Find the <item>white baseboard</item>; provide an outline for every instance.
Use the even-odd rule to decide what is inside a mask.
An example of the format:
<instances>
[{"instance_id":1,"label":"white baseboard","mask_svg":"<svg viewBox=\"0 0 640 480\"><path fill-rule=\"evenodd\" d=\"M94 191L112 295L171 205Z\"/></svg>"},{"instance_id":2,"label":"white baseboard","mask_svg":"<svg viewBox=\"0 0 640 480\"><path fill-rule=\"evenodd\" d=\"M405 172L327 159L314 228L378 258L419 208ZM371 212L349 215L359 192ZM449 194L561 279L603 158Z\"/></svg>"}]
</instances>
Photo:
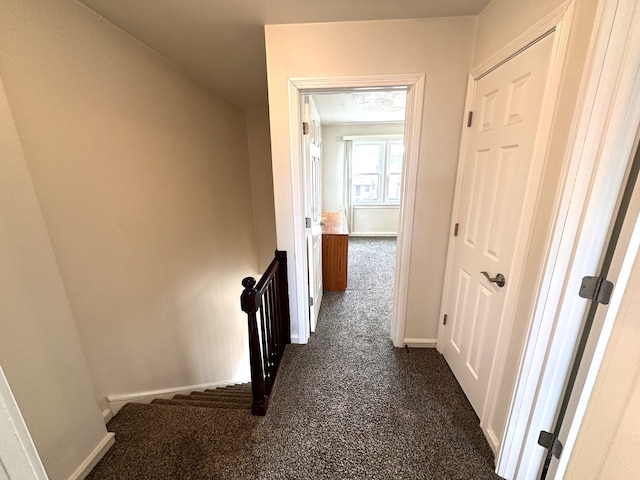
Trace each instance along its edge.
<instances>
[{"instance_id":1,"label":"white baseboard","mask_svg":"<svg viewBox=\"0 0 640 480\"><path fill-rule=\"evenodd\" d=\"M396 232L350 232L349 235L351 237L397 237L398 233Z\"/></svg>"},{"instance_id":2,"label":"white baseboard","mask_svg":"<svg viewBox=\"0 0 640 480\"><path fill-rule=\"evenodd\" d=\"M84 480L85 478L103 457L106 453L113 445L115 442L115 434L109 431L89 455L69 478L68 480Z\"/></svg>"},{"instance_id":3,"label":"white baseboard","mask_svg":"<svg viewBox=\"0 0 640 480\"><path fill-rule=\"evenodd\" d=\"M498 437L495 432L491 429L482 428L488 443L494 454L494 457L498 455L500 445L500 441Z\"/></svg>"},{"instance_id":4,"label":"white baseboard","mask_svg":"<svg viewBox=\"0 0 640 480\"><path fill-rule=\"evenodd\" d=\"M192 391L221 387L250 382L251 379L230 381L228 380L209 383L178 387L166 389L140 392L127 394L107 396L107 401L114 416L127 403L131 402L142 403L148 403L157 398L170 398L174 395L179 394L186 394Z\"/></svg>"},{"instance_id":5,"label":"white baseboard","mask_svg":"<svg viewBox=\"0 0 640 480\"><path fill-rule=\"evenodd\" d=\"M437 339L427 339L409 338L405 338L403 342L404 345L410 348L436 348L437 344Z\"/></svg>"},{"instance_id":6,"label":"white baseboard","mask_svg":"<svg viewBox=\"0 0 640 480\"><path fill-rule=\"evenodd\" d=\"M102 415L104 420L105 425L107 423L113 418L114 414L110 407L102 411Z\"/></svg>"}]
</instances>

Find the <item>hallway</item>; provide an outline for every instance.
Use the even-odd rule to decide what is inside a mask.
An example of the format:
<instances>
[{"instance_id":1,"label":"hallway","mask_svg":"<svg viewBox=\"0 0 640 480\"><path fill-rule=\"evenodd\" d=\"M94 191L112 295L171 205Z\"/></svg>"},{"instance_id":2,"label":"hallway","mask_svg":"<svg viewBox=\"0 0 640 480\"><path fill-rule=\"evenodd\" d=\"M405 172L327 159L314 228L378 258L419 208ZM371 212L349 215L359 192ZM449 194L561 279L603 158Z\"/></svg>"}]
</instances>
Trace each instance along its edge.
<instances>
[{"instance_id":1,"label":"hallway","mask_svg":"<svg viewBox=\"0 0 640 480\"><path fill-rule=\"evenodd\" d=\"M493 472L492 455L478 424L478 420L443 359L434 349L394 349L389 339L389 332L395 256L395 239L350 238L349 287L346 292L325 292L317 330L308 345L292 345L287 348L266 418L251 417L248 411L129 404L109 423L109 431L116 431L116 444L88 478L94 480L148 478L213 479L389 479L499 479Z\"/></svg>"}]
</instances>

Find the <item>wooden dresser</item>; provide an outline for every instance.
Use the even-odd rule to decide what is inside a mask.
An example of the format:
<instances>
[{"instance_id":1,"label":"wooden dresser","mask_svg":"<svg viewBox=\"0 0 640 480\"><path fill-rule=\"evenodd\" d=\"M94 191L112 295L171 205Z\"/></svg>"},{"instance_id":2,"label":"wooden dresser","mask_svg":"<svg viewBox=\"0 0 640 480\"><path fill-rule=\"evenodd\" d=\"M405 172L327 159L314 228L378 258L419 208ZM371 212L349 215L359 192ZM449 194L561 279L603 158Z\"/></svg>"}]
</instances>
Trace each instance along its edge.
<instances>
[{"instance_id":1,"label":"wooden dresser","mask_svg":"<svg viewBox=\"0 0 640 480\"><path fill-rule=\"evenodd\" d=\"M322 228L322 269L323 287L324 291L344 291L347 287L348 242L348 229L345 214L340 212L326 212L322 214L323 227Z\"/></svg>"}]
</instances>

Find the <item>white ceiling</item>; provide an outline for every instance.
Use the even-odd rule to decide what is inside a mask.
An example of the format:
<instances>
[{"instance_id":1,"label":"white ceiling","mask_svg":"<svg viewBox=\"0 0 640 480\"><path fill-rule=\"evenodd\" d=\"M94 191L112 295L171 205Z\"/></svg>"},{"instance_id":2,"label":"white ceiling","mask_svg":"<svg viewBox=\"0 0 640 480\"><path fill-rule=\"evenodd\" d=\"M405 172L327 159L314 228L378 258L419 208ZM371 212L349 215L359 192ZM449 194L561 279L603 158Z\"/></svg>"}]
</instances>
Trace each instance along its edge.
<instances>
[{"instance_id":1,"label":"white ceiling","mask_svg":"<svg viewBox=\"0 0 640 480\"><path fill-rule=\"evenodd\" d=\"M391 91L361 91L325 94L313 94L313 100L323 125L350 123L404 122L406 106L406 89Z\"/></svg>"},{"instance_id":2,"label":"white ceiling","mask_svg":"<svg viewBox=\"0 0 640 480\"><path fill-rule=\"evenodd\" d=\"M216 92L242 108L265 108L267 103L266 68L263 26L269 24L304 23L419 18L468 15L477 15L490 0L152 0L80 0L90 8L181 67Z\"/></svg>"}]
</instances>

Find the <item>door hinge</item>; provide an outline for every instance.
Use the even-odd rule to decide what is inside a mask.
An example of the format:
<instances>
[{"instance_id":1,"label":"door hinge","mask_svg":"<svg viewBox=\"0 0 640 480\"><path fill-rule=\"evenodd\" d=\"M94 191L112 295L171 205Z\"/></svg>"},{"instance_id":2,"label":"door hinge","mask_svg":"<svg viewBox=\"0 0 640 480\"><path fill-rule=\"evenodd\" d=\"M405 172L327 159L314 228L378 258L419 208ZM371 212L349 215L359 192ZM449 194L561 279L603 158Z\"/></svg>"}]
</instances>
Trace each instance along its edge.
<instances>
[{"instance_id":1,"label":"door hinge","mask_svg":"<svg viewBox=\"0 0 640 480\"><path fill-rule=\"evenodd\" d=\"M468 112L467 127L471 127L472 123L473 115L473 111L470 111Z\"/></svg>"},{"instance_id":2,"label":"door hinge","mask_svg":"<svg viewBox=\"0 0 640 480\"><path fill-rule=\"evenodd\" d=\"M309 297L309 305L312 306L314 305L314 301L313 297Z\"/></svg>"},{"instance_id":3,"label":"door hinge","mask_svg":"<svg viewBox=\"0 0 640 480\"><path fill-rule=\"evenodd\" d=\"M580 297L592 300L604 305L607 305L610 301L614 285L613 283L601 277L596 277L586 276L583 277L579 292Z\"/></svg>"},{"instance_id":4,"label":"door hinge","mask_svg":"<svg viewBox=\"0 0 640 480\"><path fill-rule=\"evenodd\" d=\"M459 225L457 222L454 227L454 236L456 236L457 238L459 229Z\"/></svg>"},{"instance_id":5,"label":"door hinge","mask_svg":"<svg viewBox=\"0 0 640 480\"><path fill-rule=\"evenodd\" d=\"M552 455L559 459L563 449L563 446L558 437L551 433L545 431L541 431L539 435L538 442L539 445L551 451Z\"/></svg>"},{"instance_id":6,"label":"door hinge","mask_svg":"<svg viewBox=\"0 0 640 480\"><path fill-rule=\"evenodd\" d=\"M303 122L302 127L303 135L308 135L309 133L309 123L307 122Z\"/></svg>"},{"instance_id":7,"label":"door hinge","mask_svg":"<svg viewBox=\"0 0 640 480\"><path fill-rule=\"evenodd\" d=\"M307 217L305 217L305 227L307 228L311 228L312 224L311 226L311 218Z\"/></svg>"},{"instance_id":8,"label":"door hinge","mask_svg":"<svg viewBox=\"0 0 640 480\"><path fill-rule=\"evenodd\" d=\"M443 325L446 325L447 323L447 314L445 314L443 318Z\"/></svg>"}]
</instances>

